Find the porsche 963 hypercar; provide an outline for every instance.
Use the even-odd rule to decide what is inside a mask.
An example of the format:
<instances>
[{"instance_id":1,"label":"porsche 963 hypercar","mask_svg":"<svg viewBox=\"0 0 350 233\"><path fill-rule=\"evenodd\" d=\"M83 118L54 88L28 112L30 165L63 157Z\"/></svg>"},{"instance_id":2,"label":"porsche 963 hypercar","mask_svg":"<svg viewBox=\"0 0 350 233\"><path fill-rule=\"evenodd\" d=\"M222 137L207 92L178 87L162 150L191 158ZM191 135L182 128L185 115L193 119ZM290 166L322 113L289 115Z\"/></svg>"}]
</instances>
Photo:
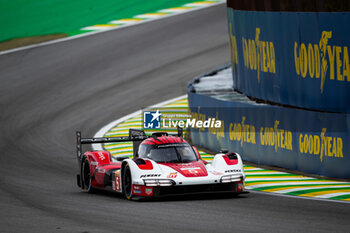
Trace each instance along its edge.
<instances>
[{"instance_id":1,"label":"porsche 963 hypercar","mask_svg":"<svg viewBox=\"0 0 350 233\"><path fill-rule=\"evenodd\" d=\"M241 157L236 153L217 153L210 164L201 159L200 154L197 149L182 138L182 129L178 127L178 133L175 135L169 135L166 133L155 133L148 137L143 130L129 129L129 137L120 137L82 138L80 132L76 132L77 148L77 156L79 168L79 174L77 174L77 183L79 187L88 192L91 192L97 189L103 189L121 193L128 199L154 197L179 194L213 192L230 192L238 194L244 192L244 184L245 176ZM87 151L82 155L82 144L124 142L133 142L133 158L116 156L116 158L112 157L108 151Z\"/></svg>"}]
</instances>

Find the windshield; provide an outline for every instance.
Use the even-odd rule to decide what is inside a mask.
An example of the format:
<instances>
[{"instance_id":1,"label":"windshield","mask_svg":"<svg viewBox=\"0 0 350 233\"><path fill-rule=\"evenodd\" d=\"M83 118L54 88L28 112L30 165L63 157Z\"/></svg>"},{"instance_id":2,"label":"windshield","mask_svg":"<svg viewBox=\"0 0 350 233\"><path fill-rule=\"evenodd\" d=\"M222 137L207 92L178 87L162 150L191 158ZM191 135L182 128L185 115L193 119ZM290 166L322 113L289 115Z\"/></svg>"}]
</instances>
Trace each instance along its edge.
<instances>
[{"instance_id":1,"label":"windshield","mask_svg":"<svg viewBox=\"0 0 350 233\"><path fill-rule=\"evenodd\" d=\"M175 163L181 163L186 162L197 161L197 158L192 148L188 145L184 144L179 146L180 145L175 146L171 144L166 144L168 145L162 145L156 148L150 148L149 146L149 150L144 150L145 153L140 153L139 156L143 158L148 158L154 160L155 162L164 163L168 162Z\"/></svg>"}]
</instances>

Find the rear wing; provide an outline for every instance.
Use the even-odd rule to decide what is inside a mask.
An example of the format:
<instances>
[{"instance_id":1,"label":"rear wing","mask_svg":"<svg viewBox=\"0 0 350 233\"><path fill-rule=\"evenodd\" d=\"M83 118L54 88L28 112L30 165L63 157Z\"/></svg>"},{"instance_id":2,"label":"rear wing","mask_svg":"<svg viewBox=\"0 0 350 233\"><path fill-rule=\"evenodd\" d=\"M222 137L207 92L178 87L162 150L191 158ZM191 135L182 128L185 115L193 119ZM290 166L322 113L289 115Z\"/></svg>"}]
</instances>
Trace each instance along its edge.
<instances>
[{"instance_id":1,"label":"rear wing","mask_svg":"<svg viewBox=\"0 0 350 233\"><path fill-rule=\"evenodd\" d=\"M134 142L138 142L138 145L144 140L150 137L146 136L144 132L137 135L136 131L142 131L140 130L130 129L129 132L129 136L127 137L110 137L90 138L82 138L81 133L80 131L76 131L76 149L77 157L78 161L80 161L82 156L82 145L85 144L105 143L122 142L130 142L130 141Z\"/></svg>"},{"instance_id":2,"label":"rear wing","mask_svg":"<svg viewBox=\"0 0 350 233\"><path fill-rule=\"evenodd\" d=\"M143 130L131 129L129 129L129 136L127 137L111 137L89 138L82 138L81 133L80 131L76 131L76 153L78 161L79 162L81 161L82 153L82 145L85 144L105 143L122 142L133 142L133 154L134 158L138 156L137 155L138 148L142 141L146 139L151 137L155 137L164 135L168 135L168 133L164 133L160 132L152 134L152 136L147 136ZM183 129L180 127L178 127L177 130L178 131L176 135L171 135L181 137L183 136Z\"/></svg>"}]
</instances>

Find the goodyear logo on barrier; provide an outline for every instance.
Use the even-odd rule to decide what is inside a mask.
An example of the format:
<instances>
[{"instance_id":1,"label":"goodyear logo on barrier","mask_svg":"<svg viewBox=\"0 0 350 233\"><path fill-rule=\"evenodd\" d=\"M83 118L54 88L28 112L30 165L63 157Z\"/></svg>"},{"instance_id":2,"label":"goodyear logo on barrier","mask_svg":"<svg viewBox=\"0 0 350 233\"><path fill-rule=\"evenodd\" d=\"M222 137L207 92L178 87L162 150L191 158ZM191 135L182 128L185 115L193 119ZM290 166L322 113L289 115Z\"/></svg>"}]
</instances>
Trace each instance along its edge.
<instances>
[{"instance_id":1,"label":"goodyear logo on barrier","mask_svg":"<svg viewBox=\"0 0 350 233\"><path fill-rule=\"evenodd\" d=\"M257 72L257 77L259 83L260 81L260 72L275 74L276 72L275 47L273 41L266 41L260 40L261 28L256 28L255 34L255 38L248 39L244 37L241 38L242 42L242 46L244 66L246 69ZM238 64L237 40L235 36L232 31L232 24L230 24L230 42L231 56L231 60L233 64Z\"/></svg>"},{"instance_id":2,"label":"goodyear logo on barrier","mask_svg":"<svg viewBox=\"0 0 350 233\"><path fill-rule=\"evenodd\" d=\"M350 82L350 70L348 48L347 46L343 46L331 45L329 43L333 35L332 31L323 31L320 39L319 43L313 44L309 43L307 44L294 42L294 54L295 66L296 74L303 78L307 77L313 79L313 78L320 79L320 88L322 94L327 79L332 80L341 81L339 82L346 81Z\"/></svg>"},{"instance_id":3,"label":"goodyear logo on barrier","mask_svg":"<svg viewBox=\"0 0 350 233\"><path fill-rule=\"evenodd\" d=\"M229 125L229 135L230 141L236 141L240 142L241 147L242 147L244 143L249 143L256 144L256 139L255 126L250 124L247 124L246 122L246 118L244 115L241 122L231 123Z\"/></svg>"},{"instance_id":4,"label":"goodyear logo on barrier","mask_svg":"<svg viewBox=\"0 0 350 233\"><path fill-rule=\"evenodd\" d=\"M262 72L276 74L275 51L274 43L270 41L264 41L260 40L260 35L261 31L260 28L256 28L256 33L254 39L247 39L242 36L242 42L244 62L244 66L248 69L253 70L257 72L257 78L260 83L260 73Z\"/></svg>"},{"instance_id":5,"label":"goodyear logo on barrier","mask_svg":"<svg viewBox=\"0 0 350 233\"><path fill-rule=\"evenodd\" d=\"M228 127L228 134L230 142L237 142L242 148L246 143L258 146L269 147L273 147L276 153L281 149L291 151L298 150L298 153L307 155L318 156L321 162L323 162L325 157L339 159L344 158L343 151L343 138L335 136L328 135L327 128L322 128L322 131L319 135L307 133L296 133L280 127L280 121L275 120L273 126L262 126L258 127L253 124L247 124L247 116L242 116L241 122L229 122ZM217 139L221 138L225 138L224 128L220 128L216 130L208 130L208 133L216 135ZM298 145L297 148L293 148L293 137L298 137L297 141ZM205 114L201 114L201 118L205 119ZM222 119L223 126L225 124Z\"/></svg>"},{"instance_id":6,"label":"goodyear logo on barrier","mask_svg":"<svg viewBox=\"0 0 350 233\"><path fill-rule=\"evenodd\" d=\"M324 157L330 157L343 158L343 139L340 137L335 137L329 136L325 133L327 133L327 128L323 128L321 133L320 135L306 134L299 134L299 149L300 153L313 155L320 156L320 161L322 162Z\"/></svg>"},{"instance_id":7,"label":"goodyear logo on barrier","mask_svg":"<svg viewBox=\"0 0 350 233\"><path fill-rule=\"evenodd\" d=\"M236 36L233 34L232 29L232 24L230 24L230 41L229 45L230 43L231 56L231 60L233 64L238 64L238 60L237 43ZM234 68L234 66L231 67Z\"/></svg>"}]
</instances>

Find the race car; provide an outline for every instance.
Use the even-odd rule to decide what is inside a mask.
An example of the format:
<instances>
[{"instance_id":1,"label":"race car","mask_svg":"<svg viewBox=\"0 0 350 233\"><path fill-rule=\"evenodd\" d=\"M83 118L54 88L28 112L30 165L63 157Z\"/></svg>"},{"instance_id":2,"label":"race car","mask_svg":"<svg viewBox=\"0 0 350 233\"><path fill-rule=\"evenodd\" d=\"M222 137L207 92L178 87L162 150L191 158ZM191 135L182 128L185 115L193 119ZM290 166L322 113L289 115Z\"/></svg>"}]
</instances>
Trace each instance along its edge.
<instances>
[{"instance_id":1,"label":"race car","mask_svg":"<svg viewBox=\"0 0 350 233\"><path fill-rule=\"evenodd\" d=\"M114 192L122 193L129 200L133 199L161 197L161 196L181 194L215 192L231 192L237 194L243 193L245 176L241 157L236 153L217 153L210 165L202 159L196 147L190 145L182 136L182 129L178 127L178 134L174 135L168 135L168 133L154 133L148 137L143 130L129 129L129 137L81 138L81 132L76 132L77 146L77 155L79 167L79 174L77 174L77 183L79 187L88 192L92 192L98 189L110 190ZM82 144L121 142L128 142L133 141L133 158L117 156L115 159L108 151L88 151L82 154Z\"/></svg>"}]
</instances>

